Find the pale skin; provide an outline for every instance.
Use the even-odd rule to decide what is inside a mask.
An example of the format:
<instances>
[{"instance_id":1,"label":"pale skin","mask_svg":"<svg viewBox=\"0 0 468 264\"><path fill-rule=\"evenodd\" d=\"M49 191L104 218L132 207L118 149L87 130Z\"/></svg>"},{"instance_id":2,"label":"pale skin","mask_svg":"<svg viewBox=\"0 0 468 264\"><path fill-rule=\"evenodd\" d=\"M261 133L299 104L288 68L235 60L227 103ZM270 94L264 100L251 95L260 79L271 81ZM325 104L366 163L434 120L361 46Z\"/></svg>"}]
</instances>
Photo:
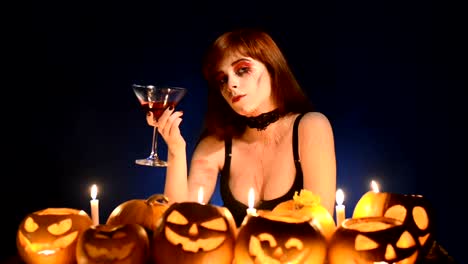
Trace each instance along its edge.
<instances>
[{"instance_id":1,"label":"pale skin","mask_svg":"<svg viewBox=\"0 0 468 264\"><path fill-rule=\"evenodd\" d=\"M232 155L229 185L233 196L239 201L248 206L248 192L251 187L255 190L255 204L262 200L270 200L284 195L292 186L296 173L293 160L292 141L292 127L296 114L290 114L283 117L262 131L249 128L239 137L232 140ZM224 141L208 136L199 143L193 153L189 172L187 166L186 143L180 132L179 126L182 121L183 112L168 108L156 123L151 115L146 118L150 125L157 126L168 147L168 163L164 193L171 202L198 201L198 192L201 186L204 192L204 203L208 202L214 192L219 172L223 169L225 156ZM299 154L304 177L304 188L320 196L322 205L333 215L336 189L336 165L333 132L329 120L320 112L308 112L302 119L299 126ZM271 96L270 76L264 64L252 58L234 54L225 58L219 66L219 81L223 97L235 112L247 116L255 116L276 109L276 104Z\"/></svg>"}]
</instances>

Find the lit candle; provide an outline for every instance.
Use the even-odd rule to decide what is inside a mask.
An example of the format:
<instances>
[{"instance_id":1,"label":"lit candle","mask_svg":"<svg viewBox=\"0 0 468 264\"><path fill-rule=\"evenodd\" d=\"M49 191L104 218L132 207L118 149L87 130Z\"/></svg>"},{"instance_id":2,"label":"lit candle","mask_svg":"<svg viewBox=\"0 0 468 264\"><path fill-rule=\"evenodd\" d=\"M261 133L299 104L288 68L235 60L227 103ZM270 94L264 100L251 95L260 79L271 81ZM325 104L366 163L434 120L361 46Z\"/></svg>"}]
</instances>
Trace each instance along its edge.
<instances>
[{"instance_id":1,"label":"lit candle","mask_svg":"<svg viewBox=\"0 0 468 264\"><path fill-rule=\"evenodd\" d=\"M376 181L372 180L371 183L371 188L373 192L378 193L379 191L379 187Z\"/></svg>"},{"instance_id":2,"label":"lit candle","mask_svg":"<svg viewBox=\"0 0 468 264\"><path fill-rule=\"evenodd\" d=\"M93 224L94 225L99 225L99 201L100 200L96 199L97 195L97 188L96 184L93 184L91 188L91 196L92 200L90 201L91 207L91 213Z\"/></svg>"},{"instance_id":3,"label":"lit candle","mask_svg":"<svg viewBox=\"0 0 468 264\"><path fill-rule=\"evenodd\" d=\"M337 227L339 227L345 218L345 206L343 205L344 199L344 194L342 190L340 189L339 188L336 192L336 203L337 201L336 210L336 221Z\"/></svg>"},{"instance_id":4,"label":"lit candle","mask_svg":"<svg viewBox=\"0 0 468 264\"><path fill-rule=\"evenodd\" d=\"M247 214L250 215L256 215L256 209L254 207L255 200L255 196L254 189L252 188L250 188L248 194L248 205Z\"/></svg>"},{"instance_id":5,"label":"lit candle","mask_svg":"<svg viewBox=\"0 0 468 264\"><path fill-rule=\"evenodd\" d=\"M201 185L198 191L198 203L203 204L204 204L203 199L204 201L204 193L203 188Z\"/></svg>"}]
</instances>

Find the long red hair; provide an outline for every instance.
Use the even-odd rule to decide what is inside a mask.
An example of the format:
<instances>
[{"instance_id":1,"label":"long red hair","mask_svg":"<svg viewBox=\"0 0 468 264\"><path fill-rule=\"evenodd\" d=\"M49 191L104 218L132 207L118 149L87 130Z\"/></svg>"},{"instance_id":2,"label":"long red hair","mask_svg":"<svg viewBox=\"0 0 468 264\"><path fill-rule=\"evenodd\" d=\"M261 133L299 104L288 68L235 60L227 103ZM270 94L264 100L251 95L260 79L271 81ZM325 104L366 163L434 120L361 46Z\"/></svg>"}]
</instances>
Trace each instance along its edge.
<instances>
[{"instance_id":1,"label":"long red hair","mask_svg":"<svg viewBox=\"0 0 468 264\"><path fill-rule=\"evenodd\" d=\"M236 136L241 134L245 129L245 124L239 121L238 115L229 105L222 96L217 82L215 76L220 62L227 56L234 54L240 54L244 56L250 57L263 63L266 67L271 77L272 93L273 99L276 103L280 114L283 115L290 113L300 113L312 111L313 107L294 76L283 54L271 36L262 30L252 29L240 29L227 32L218 37L210 47L205 54L202 67L203 74L208 84L207 110L205 117L204 132L201 136L213 135L221 139L227 136Z\"/></svg>"}]
</instances>

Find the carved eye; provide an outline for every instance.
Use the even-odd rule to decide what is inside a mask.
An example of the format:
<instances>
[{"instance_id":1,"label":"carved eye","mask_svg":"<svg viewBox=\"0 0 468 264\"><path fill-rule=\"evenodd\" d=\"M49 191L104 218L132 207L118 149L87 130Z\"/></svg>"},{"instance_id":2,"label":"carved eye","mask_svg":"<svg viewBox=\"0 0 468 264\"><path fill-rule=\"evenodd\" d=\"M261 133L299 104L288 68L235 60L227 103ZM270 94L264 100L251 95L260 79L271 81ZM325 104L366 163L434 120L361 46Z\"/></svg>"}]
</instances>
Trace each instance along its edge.
<instances>
[{"instance_id":1,"label":"carved eye","mask_svg":"<svg viewBox=\"0 0 468 264\"><path fill-rule=\"evenodd\" d=\"M205 222L201 223L201 227L202 226L208 229L219 231L226 231L227 229L227 225L224 219L219 217Z\"/></svg>"},{"instance_id":2,"label":"carved eye","mask_svg":"<svg viewBox=\"0 0 468 264\"><path fill-rule=\"evenodd\" d=\"M25 220L24 225L24 229L28 232L35 232L38 228L39 227L37 223L30 217L29 217Z\"/></svg>"},{"instance_id":3,"label":"carved eye","mask_svg":"<svg viewBox=\"0 0 468 264\"><path fill-rule=\"evenodd\" d=\"M415 224L417 225L420 230L425 230L428 228L429 224L429 217L425 209L419 206L415 206L417 207L414 207L412 212Z\"/></svg>"},{"instance_id":4,"label":"carved eye","mask_svg":"<svg viewBox=\"0 0 468 264\"><path fill-rule=\"evenodd\" d=\"M369 250L377 248L379 245L378 243L364 235L359 234L356 236L355 243L355 249L359 251L364 250Z\"/></svg>"},{"instance_id":5,"label":"carved eye","mask_svg":"<svg viewBox=\"0 0 468 264\"><path fill-rule=\"evenodd\" d=\"M117 232L114 234L113 234L112 238L115 239L121 239L126 237L127 235L125 232L119 231Z\"/></svg>"},{"instance_id":6,"label":"carved eye","mask_svg":"<svg viewBox=\"0 0 468 264\"><path fill-rule=\"evenodd\" d=\"M407 213L406 208L401 205L395 205L387 209L387 210L384 215L386 217L393 218L401 221L404 222Z\"/></svg>"},{"instance_id":7,"label":"carved eye","mask_svg":"<svg viewBox=\"0 0 468 264\"><path fill-rule=\"evenodd\" d=\"M174 210L170 214L167 218L167 222L170 223L181 225L186 225L188 224L188 220L180 213L179 212Z\"/></svg>"},{"instance_id":8,"label":"carved eye","mask_svg":"<svg viewBox=\"0 0 468 264\"><path fill-rule=\"evenodd\" d=\"M109 237L105 234L99 233L95 233L95 238L100 239L108 239Z\"/></svg>"},{"instance_id":9,"label":"carved eye","mask_svg":"<svg viewBox=\"0 0 468 264\"><path fill-rule=\"evenodd\" d=\"M296 238L290 238L285 244L285 248L289 249L294 247L298 250L302 250L303 249L303 245L302 241Z\"/></svg>"},{"instance_id":10,"label":"carved eye","mask_svg":"<svg viewBox=\"0 0 468 264\"><path fill-rule=\"evenodd\" d=\"M72 225L72 220L70 219L66 219L56 223L55 223L49 226L48 229L49 232L54 235L59 235L63 234L71 229Z\"/></svg>"},{"instance_id":11,"label":"carved eye","mask_svg":"<svg viewBox=\"0 0 468 264\"><path fill-rule=\"evenodd\" d=\"M276 247L277 245L275 238L270 234L266 233L262 233L258 235L260 242L266 241L268 242L270 247Z\"/></svg>"},{"instance_id":12,"label":"carved eye","mask_svg":"<svg viewBox=\"0 0 468 264\"><path fill-rule=\"evenodd\" d=\"M400 248L410 248L414 246L415 246L415 242L413 238L409 232L407 231L405 231L400 237L396 244L397 247Z\"/></svg>"}]
</instances>

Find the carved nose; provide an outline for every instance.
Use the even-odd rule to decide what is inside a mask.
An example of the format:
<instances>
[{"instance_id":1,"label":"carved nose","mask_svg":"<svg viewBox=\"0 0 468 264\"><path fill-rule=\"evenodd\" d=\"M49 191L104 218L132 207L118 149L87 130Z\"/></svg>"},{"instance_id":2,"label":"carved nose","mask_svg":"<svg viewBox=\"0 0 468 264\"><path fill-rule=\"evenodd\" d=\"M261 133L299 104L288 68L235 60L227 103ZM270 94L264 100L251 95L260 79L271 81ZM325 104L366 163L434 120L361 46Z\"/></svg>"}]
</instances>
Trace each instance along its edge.
<instances>
[{"instance_id":1,"label":"carved nose","mask_svg":"<svg viewBox=\"0 0 468 264\"><path fill-rule=\"evenodd\" d=\"M278 259L283 255L283 251L281 247L279 247L275 249L272 255L277 259Z\"/></svg>"},{"instance_id":2,"label":"carved nose","mask_svg":"<svg viewBox=\"0 0 468 264\"><path fill-rule=\"evenodd\" d=\"M192 224L189 230L189 235L194 236L198 235L198 229L196 224Z\"/></svg>"}]
</instances>

